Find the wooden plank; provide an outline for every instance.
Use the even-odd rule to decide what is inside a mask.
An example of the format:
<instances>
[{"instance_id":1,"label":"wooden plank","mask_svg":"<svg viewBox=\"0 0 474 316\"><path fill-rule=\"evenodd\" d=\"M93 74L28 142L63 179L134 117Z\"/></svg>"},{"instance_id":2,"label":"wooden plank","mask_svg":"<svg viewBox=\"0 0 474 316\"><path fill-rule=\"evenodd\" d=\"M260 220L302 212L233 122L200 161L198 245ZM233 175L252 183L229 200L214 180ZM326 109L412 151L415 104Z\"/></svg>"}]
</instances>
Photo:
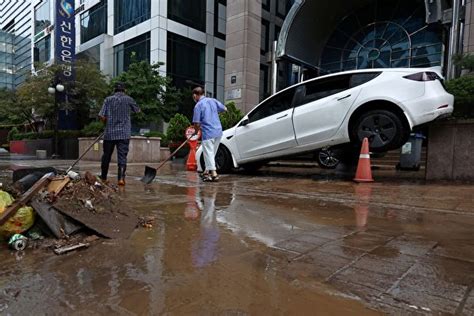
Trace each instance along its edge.
<instances>
[{"instance_id":1,"label":"wooden plank","mask_svg":"<svg viewBox=\"0 0 474 316\"><path fill-rule=\"evenodd\" d=\"M48 186L48 192L55 194L53 195L58 195L71 180L70 178L66 176L67 177L56 178L52 179L52 180Z\"/></svg>"},{"instance_id":2,"label":"wooden plank","mask_svg":"<svg viewBox=\"0 0 474 316\"><path fill-rule=\"evenodd\" d=\"M86 243L80 243L75 245L69 246L67 246L55 249L54 251L56 255L61 255L66 253L72 251L83 248L86 248L90 246L90 244Z\"/></svg>"},{"instance_id":3,"label":"wooden plank","mask_svg":"<svg viewBox=\"0 0 474 316\"><path fill-rule=\"evenodd\" d=\"M40 190L44 188L50 183L50 179L55 173L46 174L39 180L26 192L0 215L0 225L2 225L22 207L26 205Z\"/></svg>"}]
</instances>

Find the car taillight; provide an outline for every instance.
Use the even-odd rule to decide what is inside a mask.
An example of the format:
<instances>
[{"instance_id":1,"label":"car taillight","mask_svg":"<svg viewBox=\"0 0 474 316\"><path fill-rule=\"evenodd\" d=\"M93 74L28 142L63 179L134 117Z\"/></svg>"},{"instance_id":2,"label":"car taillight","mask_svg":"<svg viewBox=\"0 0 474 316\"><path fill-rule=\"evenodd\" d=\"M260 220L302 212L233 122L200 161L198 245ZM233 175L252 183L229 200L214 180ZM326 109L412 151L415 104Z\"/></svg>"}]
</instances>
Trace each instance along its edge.
<instances>
[{"instance_id":1,"label":"car taillight","mask_svg":"<svg viewBox=\"0 0 474 316\"><path fill-rule=\"evenodd\" d=\"M434 72L422 72L413 74L405 76L404 77L404 78L409 80L418 81L422 82L440 80L441 82L441 78Z\"/></svg>"}]
</instances>

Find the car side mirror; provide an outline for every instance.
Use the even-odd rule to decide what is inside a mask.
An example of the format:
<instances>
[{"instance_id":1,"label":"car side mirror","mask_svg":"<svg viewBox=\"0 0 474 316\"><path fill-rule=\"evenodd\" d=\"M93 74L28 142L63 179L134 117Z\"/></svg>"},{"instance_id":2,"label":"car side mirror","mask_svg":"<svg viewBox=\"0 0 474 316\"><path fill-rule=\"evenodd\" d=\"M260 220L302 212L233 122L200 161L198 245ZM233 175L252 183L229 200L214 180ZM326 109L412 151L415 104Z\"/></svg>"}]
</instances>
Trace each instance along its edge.
<instances>
[{"instance_id":1,"label":"car side mirror","mask_svg":"<svg viewBox=\"0 0 474 316\"><path fill-rule=\"evenodd\" d=\"M249 124L249 119L248 118L244 118L246 119L242 120L240 126L245 126Z\"/></svg>"}]
</instances>

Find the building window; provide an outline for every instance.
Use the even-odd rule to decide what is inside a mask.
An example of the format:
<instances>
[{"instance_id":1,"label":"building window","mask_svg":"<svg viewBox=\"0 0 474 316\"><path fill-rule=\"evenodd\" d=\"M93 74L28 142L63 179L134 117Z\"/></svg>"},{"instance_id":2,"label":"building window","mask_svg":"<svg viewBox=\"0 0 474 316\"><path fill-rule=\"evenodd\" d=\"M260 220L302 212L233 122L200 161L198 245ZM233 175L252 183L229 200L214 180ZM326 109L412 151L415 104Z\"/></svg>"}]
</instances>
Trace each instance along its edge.
<instances>
[{"instance_id":1,"label":"building window","mask_svg":"<svg viewBox=\"0 0 474 316\"><path fill-rule=\"evenodd\" d=\"M370 7L363 7L354 11L343 19L336 28L323 51L320 62L320 68L327 73L357 69L378 68L432 67L442 65L443 59L443 30L440 24L426 24L425 3L421 1L409 2L400 2L393 0L378 0L374 6L378 8L379 15L366 15Z\"/></svg>"},{"instance_id":2,"label":"building window","mask_svg":"<svg viewBox=\"0 0 474 316\"><path fill-rule=\"evenodd\" d=\"M114 47L115 65L115 76L120 75L122 72L127 71L131 63L135 61L150 61L150 33L146 33Z\"/></svg>"},{"instance_id":3,"label":"building window","mask_svg":"<svg viewBox=\"0 0 474 316\"><path fill-rule=\"evenodd\" d=\"M288 1L286 0L277 0L276 3L276 15L283 19L286 17L288 5Z\"/></svg>"},{"instance_id":4,"label":"building window","mask_svg":"<svg viewBox=\"0 0 474 316\"><path fill-rule=\"evenodd\" d=\"M261 64L260 67L260 101L262 101L270 96L269 77L269 67L266 65Z\"/></svg>"},{"instance_id":5,"label":"building window","mask_svg":"<svg viewBox=\"0 0 474 316\"><path fill-rule=\"evenodd\" d=\"M206 32L206 0L168 0L168 18L203 32Z\"/></svg>"},{"instance_id":6,"label":"building window","mask_svg":"<svg viewBox=\"0 0 474 316\"><path fill-rule=\"evenodd\" d=\"M13 88L14 64L13 66L14 59L13 61L13 36L8 33L0 31L0 89L4 88L11 89Z\"/></svg>"},{"instance_id":7,"label":"building window","mask_svg":"<svg viewBox=\"0 0 474 316\"><path fill-rule=\"evenodd\" d=\"M226 39L226 12L227 0L216 0L215 2L214 15L214 35L224 40Z\"/></svg>"},{"instance_id":8,"label":"building window","mask_svg":"<svg viewBox=\"0 0 474 316\"><path fill-rule=\"evenodd\" d=\"M225 86L224 88L225 80L225 51L219 50L220 49L215 49L215 57L214 64L215 62L214 79L214 92L216 99L221 100L219 101L224 101L225 93Z\"/></svg>"},{"instance_id":9,"label":"building window","mask_svg":"<svg viewBox=\"0 0 474 316\"><path fill-rule=\"evenodd\" d=\"M35 43L34 52L34 62L37 63L44 63L48 62L51 58L51 37L49 34L48 36Z\"/></svg>"},{"instance_id":10,"label":"building window","mask_svg":"<svg viewBox=\"0 0 474 316\"><path fill-rule=\"evenodd\" d=\"M270 0L262 0L262 8L267 11L270 11Z\"/></svg>"},{"instance_id":11,"label":"building window","mask_svg":"<svg viewBox=\"0 0 474 316\"><path fill-rule=\"evenodd\" d=\"M270 22L262 19L261 40L261 54L264 55L269 52L270 31Z\"/></svg>"},{"instance_id":12,"label":"building window","mask_svg":"<svg viewBox=\"0 0 474 316\"><path fill-rule=\"evenodd\" d=\"M145 21L150 19L151 13L151 0L115 0L115 13L114 17L115 21L115 34L122 32L128 29Z\"/></svg>"},{"instance_id":13,"label":"building window","mask_svg":"<svg viewBox=\"0 0 474 316\"><path fill-rule=\"evenodd\" d=\"M51 11L50 0L45 0L40 6L35 9L35 34L37 34L42 31L46 28L51 25Z\"/></svg>"},{"instance_id":14,"label":"building window","mask_svg":"<svg viewBox=\"0 0 474 316\"><path fill-rule=\"evenodd\" d=\"M86 12L81 15L81 42L84 43L102 34L107 33L107 4L106 0L102 0L101 2Z\"/></svg>"},{"instance_id":15,"label":"building window","mask_svg":"<svg viewBox=\"0 0 474 316\"><path fill-rule=\"evenodd\" d=\"M82 60L88 63L96 65L97 69L100 69L100 45L96 45L96 46L90 48L78 54L77 55L77 59Z\"/></svg>"},{"instance_id":16,"label":"building window","mask_svg":"<svg viewBox=\"0 0 474 316\"><path fill-rule=\"evenodd\" d=\"M167 71L173 80L175 86L181 88L189 86L189 80L199 84L204 84L205 78L205 45L181 36L168 32L167 67Z\"/></svg>"}]
</instances>

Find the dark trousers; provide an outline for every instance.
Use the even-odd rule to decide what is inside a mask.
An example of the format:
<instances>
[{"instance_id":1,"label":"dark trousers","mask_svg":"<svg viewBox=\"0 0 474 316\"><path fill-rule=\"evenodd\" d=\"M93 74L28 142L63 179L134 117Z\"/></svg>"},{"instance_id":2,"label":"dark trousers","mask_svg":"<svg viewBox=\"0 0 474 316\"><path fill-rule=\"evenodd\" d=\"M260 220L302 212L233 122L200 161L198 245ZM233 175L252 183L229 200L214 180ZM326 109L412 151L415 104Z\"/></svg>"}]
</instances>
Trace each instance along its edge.
<instances>
[{"instance_id":1,"label":"dark trousers","mask_svg":"<svg viewBox=\"0 0 474 316\"><path fill-rule=\"evenodd\" d=\"M117 162L119 169L126 169L127 161L127 156L129 151L129 147L130 139L124 140L104 140L103 145L103 154L101 164L101 172L102 170L101 178L106 180L111 159L112 155L114 151L115 147L117 147ZM125 170L122 171L125 172Z\"/></svg>"}]
</instances>

